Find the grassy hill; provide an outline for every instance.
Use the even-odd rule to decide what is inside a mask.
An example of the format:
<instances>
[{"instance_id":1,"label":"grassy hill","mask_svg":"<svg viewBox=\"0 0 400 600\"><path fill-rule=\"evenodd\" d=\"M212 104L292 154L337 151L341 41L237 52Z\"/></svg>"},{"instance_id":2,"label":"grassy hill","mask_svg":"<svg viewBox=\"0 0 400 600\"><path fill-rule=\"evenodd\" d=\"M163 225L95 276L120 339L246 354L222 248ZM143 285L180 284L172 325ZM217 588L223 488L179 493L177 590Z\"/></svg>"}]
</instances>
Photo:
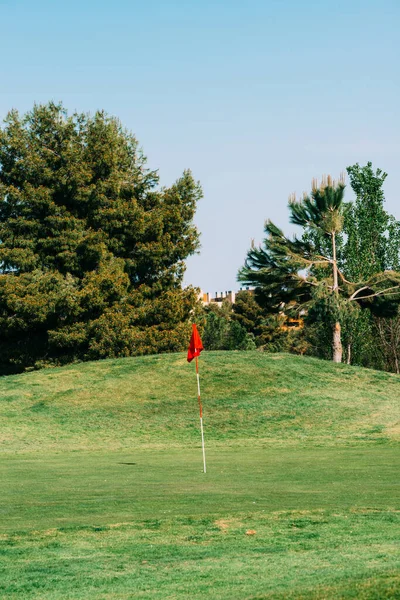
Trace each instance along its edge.
<instances>
[{"instance_id":1,"label":"grassy hill","mask_svg":"<svg viewBox=\"0 0 400 600\"><path fill-rule=\"evenodd\" d=\"M198 442L198 415L194 366L188 364L183 353L87 363L0 378L0 443L3 451L22 452L56 450L139 448L189 445ZM395 375L312 359L280 354L209 352L201 356L201 378L207 443L220 445L233 444L271 444L275 445L310 444L337 445L374 442L387 443L400 441L400 378Z\"/></svg>"},{"instance_id":2,"label":"grassy hill","mask_svg":"<svg viewBox=\"0 0 400 600\"><path fill-rule=\"evenodd\" d=\"M202 473L195 372L183 354L103 361L0 378L0 598L28 600L126 600L180 600L345 599L400 599L400 489L398 471L400 460L400 376L286 355L210 351L201 357L202 396L204 404L208 470Z\"/></svg>"}]
</instances>

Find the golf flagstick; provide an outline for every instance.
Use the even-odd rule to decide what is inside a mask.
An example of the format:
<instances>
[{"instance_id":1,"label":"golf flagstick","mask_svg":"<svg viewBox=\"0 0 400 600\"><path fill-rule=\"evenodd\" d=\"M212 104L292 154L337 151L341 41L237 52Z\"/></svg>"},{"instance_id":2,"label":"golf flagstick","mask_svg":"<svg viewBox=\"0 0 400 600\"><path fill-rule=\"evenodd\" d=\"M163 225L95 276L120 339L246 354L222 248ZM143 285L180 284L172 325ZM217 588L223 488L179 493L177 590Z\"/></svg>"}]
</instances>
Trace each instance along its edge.
<instances>
[{"instance_id":1,"label":"golf flagstick","mask_svg":"<svg viewBox=\"0 0 400 600\"><path fill-rule=\"evenodd\" d=\"M198 358L196 355L196 369L197 379L198 395L198 399L200 415L200 421L201 435L202 443L203 465L203 472L206 473L206 466L205 445L204 441L203 420L203 415L201 399L200 386L200 381L198 363Z\"/></svg>"},{"instance_id":2,"label":"golf flagstick","mask_svg":"<svg viewBox=\"0 0 400 600\"><path fill-rule=\"evenodd\" d=\"M196 324L192 324L192 334L190 340L187 357L187 361L190 363L195 357L196 361L196 370L197 380L198 396L198 400L200 415L200 423L202 444L203 466L203 472L206 473L206 467L205 446L204 441L203 418L202 404L201 402L200 383L198 361L201 351L204 349Z\"/></svg>"}]
</instances>

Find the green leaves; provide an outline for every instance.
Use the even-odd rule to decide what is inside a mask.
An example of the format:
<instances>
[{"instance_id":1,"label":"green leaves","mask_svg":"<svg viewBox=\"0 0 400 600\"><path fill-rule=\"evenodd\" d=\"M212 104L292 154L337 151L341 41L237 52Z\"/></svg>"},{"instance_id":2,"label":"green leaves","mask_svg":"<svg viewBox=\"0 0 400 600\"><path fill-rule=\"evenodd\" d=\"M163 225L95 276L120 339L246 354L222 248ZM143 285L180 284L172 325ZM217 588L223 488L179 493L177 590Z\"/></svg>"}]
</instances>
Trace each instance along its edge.
<instances>
[{"instance_id":1,"label":"green leaves","mask_svg":"<svg viewBox=\"0 0 400 600\"><path fill-rule=\"evenodd\" d=\"M126 332L136 326L137 310L129 310L129 304L146 306L148 315L139 317L149 327L161 325L155 307L164 315L163 330L179 328L182 322L187 325L196 300L195 294L190 293L189 310L180 290L185 267L185 259L199 248L199 235L193 223L197 202L202 196L202 189L188 170L170 188L158 188L158 173L149 169L135 137L124 129L118 120L100 111L93 116L74 113L70 117L61 105L51 104L38 106L22 117L15 110L9 114L0 135L0 271L5 279L0 306L0 354L6 362L12 324L18 322L27 335L41 336L38 352L20 357L20 365L30 365L40 360L59 361L87 357L103 315L110 315L110 322L118 323L119 308L129 312L128 329L115 325L116 343L103 345L97 355L104 356L157 350L157 343L145 343L146 351ZM32 298L32 311L13 300L14 296ZM56 283L48 298L45 283L52 277ZM74 292L67 298L63 291L72 287ZM175 308L170 311L171 296ZM36 288L29 276L36 278ZM41 333L36 327L40 320Z\"/></svg>"},{"instance_id":2,"label":"green leaves","mask_svg":"<svg viewBox=\"0 0 400 600\"><path fill-rule=\"evenodd\" d=\"M315 186L309 196L305 195L302 200L297 201L293 198L289 200L290 222L303 227L315 228L321 230L326 234L339 233L343 226L343 202L345 185L341 181L338 183L331 181L329 183L318 188Z\"/></svg>"},{"instance_id":3,"label":"green leaves","mask_svg":"<svg viewBox=\"0 0 400 600\"><path fill-rule=\"evenodd\" d=\"M358 165L348 169L354 190L361 195L354 206L345 206L344 201L344 181L335 182L329 177L319 187L314 181L311 193L298 202L293 196L289 202L290 221L304 229L302 238L288 239L280 229L268 221L265 226L266 236L262 246L250 248L243 268L239 271L238 278L245 285L254 287L256 300L271 313L300 314L307 315L308 322L319 322L340 332L340 323L350 324L352 318L358 319L359 309L368 309L373 315L390 317L396 314L400 297L400 274L392 269L390 265L399 264L400 225L383 212L381 186L386 175L379 170L374 174L370 163L362 170ZM341 347L337 340L335 360L341 360ZM343 242L342 228L347 239ZM388 235L385 230L390 227Z\"/></svg>"},{"instance_id":4,"label":"green leaves","mask_svg":"<svg viewBox=\"0 0 400 600\"><path fill-rule=\"evenodd\" d=\"M284 236L283 232L272 223L268 221L265 226L265 232L268 236L264 241L264 247L252 247L248 253L245 265L239 272L238 279L245 285L256 287L256 297L261 306L267 307L273 312L279 312L282 308L282 304L297 303L305 303L311 299L309 286L301 272L309 267L314 254L314 249L311 245L296 238L290 240Z\"/></svg>"},{"instance_id":5,"label":"green leaves","mask_svg":"<svg viewBox=\"0 0 400 600\"><path fill-rule=\"evenodd\" d=\"M398 269L400 245L399 240L399 224L384 210L384 200L383 183L388 175L378 168L375 172L370 161L364 168L357 163L347 168L352 188L356 195L356 202L350 206L345 219L345 228L347 239L344 250L346 261L346 272L349 278L356 280L362 280L376 273L389 269Z\"/></svg>"},{"instance_id":6,"label":"green leaves","mask_svg":"<svg viewBox=\"0 0 400 600\"><path fill-rule=\"evenodd\" d=\"M213 308L207 312L204 330L202 337L205 349L208 350L254 350L256 347L253 334L248 332L244 326L237 320L233 320L231 312L226 312L226 306L221 309Z\"/></svg>"}]
</instances>

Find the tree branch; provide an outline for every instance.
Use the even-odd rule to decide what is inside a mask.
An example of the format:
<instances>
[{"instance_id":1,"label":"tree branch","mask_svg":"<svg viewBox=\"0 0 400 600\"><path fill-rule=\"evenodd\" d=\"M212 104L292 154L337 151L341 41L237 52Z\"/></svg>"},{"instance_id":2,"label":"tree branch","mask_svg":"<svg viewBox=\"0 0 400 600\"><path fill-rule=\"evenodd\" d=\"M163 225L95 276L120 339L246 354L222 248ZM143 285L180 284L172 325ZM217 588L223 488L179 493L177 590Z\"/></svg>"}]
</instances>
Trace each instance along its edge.
<instances>
[{"instance_id":1,"label":"tree branch","mask_svg":"<svg viewBox=\"0 0 400 600\"><path fill-rule=\"evenodd\" d=\"M343 282L348 284L350 285L353 283L347 280L339 269L337 269L339 275L343 281Z\"/></svg>"},{"instance_id":2,"label":"tree branch","mask_svg":"<svg viewBox=\"0 0 400 600\"><path fill-rule=\"evenodd\" d=\"M362 300L377 297L386 294L393 295L400 294L400 285L396 286L394 286L374 293L367 296L362 296L361 298L357 298L356 295L357 294L364 289L368 289L371 287L369 286L365 286L356 291L349 299L350 301L359 299ZM397 292L391 292L391 290L397 290Z\"/></svg>"},{"instance_id":3,"label":"tree branch","mask_svg":"<svg viewBox=\"0 0 400 600\"><path fill-rule=\"evenodd\" d=\"M370 286L365 286L360 288L356 291L350 296L349 300L353 300L357 294L365 289L370 289Z\"/></svg>"}]
</instances>

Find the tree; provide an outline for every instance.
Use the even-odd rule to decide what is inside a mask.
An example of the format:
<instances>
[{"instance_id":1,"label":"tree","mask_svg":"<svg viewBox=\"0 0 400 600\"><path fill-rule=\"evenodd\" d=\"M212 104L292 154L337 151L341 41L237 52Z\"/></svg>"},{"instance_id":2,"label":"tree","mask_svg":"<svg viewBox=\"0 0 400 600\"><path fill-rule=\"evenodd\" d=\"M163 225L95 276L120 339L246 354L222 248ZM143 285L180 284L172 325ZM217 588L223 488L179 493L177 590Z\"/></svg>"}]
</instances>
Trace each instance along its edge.
<instances>
[{"instance_id":1,"label":"tree","mask_svg":"<svg viewBox=\"0 0 400 600\"><path fill-rule=\"evenodd\" d=\"M319 187L314 180L311 195L305 195L299 202L293 197L289 200L290 221L304 229L316 230L318 238L322 238L330 253L322 254L312 239L288 239L279 228L269 221L265 225L266 238L263 247L249 249L245 265L239 272L238 278L243 284L255 286L257 300L272 312L311 310L323 317L330 324L332 331L332 352L334 362L341 362L342 358L341 324L347 311L353 303L376 314L385 315L393 314L397 309L397 301L400 296L400 274L394 271L378 272L365 279L350 281L340 272L337 251L337 239L343 230L344 212L344 191L345 187L343 179L336 183L329 177L323 180Z\"/></svg>"},{"instance_id":2,"label":"tree","mask_svg":"<svg viewBox=\"0 0 400 600\"><path fill-rule=\"evenodd\" d=\"M304 354L308 347L305 337L305 333L301 322L295 326L290 326L295 324L283 314L269 314L267 310L259 305L254 294L248 290L241 290L236 296L236 300L232 307L233 310L232 319L239 322L246 331L253 336L256 346L265 351L278 352L292 352L298 354Z\"/></svg>"},{"instance_id":3,"label":"tree","mask_svg":"<svg viewBox=\"0 0 400 600\"><path fill-rule=\"evenodd\" d=\"M221 307L211 304L205 308L205 312L206 316L203 333L203 341L204 345L207 350L252 350L256 348L253 334L248 332L244 326L233 318L232 305L228 302L223 302Z\"/></svg>"},{"instance_id":4,"label":"tree","mask_svg":"<svg viewBox=\"0 0 400 600\"><path fill-rule=\"evenodd\" d=\"M374 170L370 161L364 168L356 164L347 168L351 186L356 196L356 202L345 204L343 233L337 236L336 245L338 265L345 278L355 281L365 279L377 272L388 270L399 271L400 231L400 224L384 210L384 200L383 185L387 175L380 169ZM347 363L354 362L363 366L380 367L380 354L376 350L376 345L380 338L376 334L373 316L368 311L358 310L356 306L347 305L347 313L342 315L341 329ZM329 239L319 230L306 227L302 239L313 243L319 253L332 258ZM326 330L329 325L325 321L325 316L321 315L313 325L313 343L322 357L326 355ZM321 276L321 270L315 272L316 277Z\"/></svg>"},{"instance_id":5,"label":"tree","mask_svg":"<svg viewBox=\"0 0 400 600\"><path fill-rule=\"evenodd\" d=\"M246 330L238 321L231 320L229 324L229 328L227 334L225 342L225 350L245 350L247 351L256 349L256 345L254 340L254 336L246 331Z\"/></svg>"},{"instance_id":6,"label":"tree","mask_svg":"<svg viewBox=\"0 0 400 600\"><path fill-rule=\"evenodd\" d=\"M199 235L192 222L197 204L203 193L188 170L170 188L160 188L158 173L149 169L135 137L124 129L118 120L98 111L93 117L76 113L69 117L62 105L50 104L36 107L22 117L15 110L9 113L0 134L0 350L3 370L20 370L28 366L39 366L45 363L183 349L192 312L196 304L196 290L181 288L186 258L199 248Z\"/></svg>"},{"instance_id":7,"label":"tree","mask_svg":"<svg viewBox=\"0 0 400 600\"><path fill-rule=\"evenodd\" d=\"M379 169L373 170L372 163L368 162L366 166L362 167L357 163L347 168L351 186L356 196L355 202L347 206L344 228L347 238L343 251L345 258L345 268L346 276L353 279L364 279L378 272L386 270L399 270L399 235L400 227L393 217L388 214L384 208L384 199L383 184L388 174Z\"/></svg>"},{"instance_id":8,"label":"tree","mask_svg":"<svg viewBox=\"0 0 400 600\"><path fill-rule=\"evenodd\" d=\"M400 270L400 223L385 210L383 185L388 174L379 169L374 170L370 161L366 166L361 166L357 163L347 168L351 186L356 196L355 202L349 206L346 216L344 227L347 237L343 250L345 261L344 270L346 277L359 278L367 277L379 270ZM397 313L393 318L383 318L355 319L349 324L348 331L351 337L358 336L363 343L370 337L376 350L376 354L383 357L385 368L397 372L399 348L397 347L399 326L399 317Z\"/></svg>"},{"instance_id":9,"label":"tree","mask_svg":"<svg viewBox=\"0 0 400 600\"><path fill-rule=\"evenodd\" d=\"M203 343L206 350L219 350L224 349L224 344L229 328L229 322L227 318L213 310L207 312L206 320L202 340L203 338Z\"/></svg>"},{"instance_id":10,"label":"tree","mask_svg":"<svg viewBox=\"0 0 400 600\"><path fill-rule=\"evenodd\" d=\"M392 371L398 374L400 373L400 320L399 315L391 319L377 318L375 320L375 332L377 332L379 341L380 342L379 346L384 362L385 370Z\"/></svg>"},{"instance_id":11,"label":"tree","mask_svg":"<svg viewBox=\"0 0 400 600\"><path fill-rule=\"evenodd\" d=\"M250 333L255 337L257 345L262 345L263 341L263 335L265 327L264 323L266 316L265 312L257 302L254 296L254 294L247 290L241 290L236 294L235 302L232 307L232 319L236 321L240 324Z\"/></svg>"}]
</instances>

